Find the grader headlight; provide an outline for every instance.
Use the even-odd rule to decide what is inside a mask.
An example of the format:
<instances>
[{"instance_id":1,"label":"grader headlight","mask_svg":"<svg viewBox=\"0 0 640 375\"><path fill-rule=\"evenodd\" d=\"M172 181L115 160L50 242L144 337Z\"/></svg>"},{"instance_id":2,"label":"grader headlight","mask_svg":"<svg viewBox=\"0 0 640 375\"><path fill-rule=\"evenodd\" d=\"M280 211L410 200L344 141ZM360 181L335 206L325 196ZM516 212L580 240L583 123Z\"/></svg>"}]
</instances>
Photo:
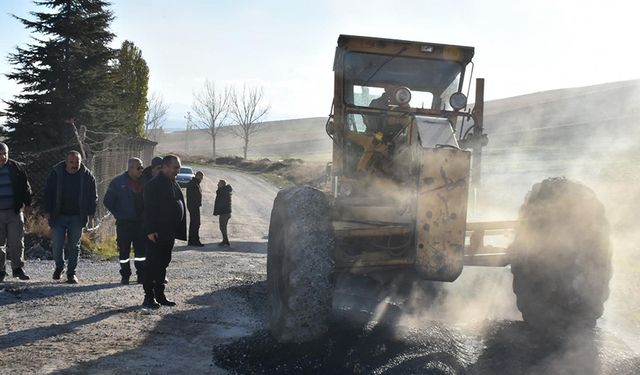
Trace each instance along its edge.
<instances>
[{"instance_id":1,"label":"grader headlight","mask_svg":"<svg viewBox=\"0 0 640 375\"><path fill-rule=\"evenodd\" d=\"M462 109L466 107L467 103L467 99L465 95L461 92L457 92L450 96L449 102L452 108L457 111Z\"/></svg>"},{"instance_id":2,"label":"grader headlight","mask_svg":"<svg viewBox=\"0 0 640 375\"><path fill-rule=\"evenodd\" d=\"M404 105L408 105L411 100L412 94L411 96L411 91L406 87L400 87L394 90L392 97L392 104L395 104L403 106Z\"/></svg>"}]
</instances>

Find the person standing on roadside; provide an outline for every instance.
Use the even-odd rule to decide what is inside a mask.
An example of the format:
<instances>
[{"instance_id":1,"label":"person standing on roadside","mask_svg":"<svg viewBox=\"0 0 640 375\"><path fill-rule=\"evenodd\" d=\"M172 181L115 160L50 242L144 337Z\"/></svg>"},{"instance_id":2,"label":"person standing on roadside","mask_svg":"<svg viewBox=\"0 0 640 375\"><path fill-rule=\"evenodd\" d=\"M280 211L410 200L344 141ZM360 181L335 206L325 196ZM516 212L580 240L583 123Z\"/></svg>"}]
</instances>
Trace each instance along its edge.
<instances>
[{"instance_id":1,"label":"person standing on roadside","mask_svg":"<svg viewBox=\"0 0 640 375\"><path fill-rule=\"evenodd\" d=\"M9 147L4 143L0 143L0 268L0 283L4 280L6 273L5 263L7 256L11 262L12 276L24 280L31 279L24 271L24 217L21 211L24 207L24 212L28 217L31 212L32 189L29 183L27 174L22 164L9 158Z\"/></svg>"},{"instance_id":2,"label":"person standing on roadside","mask_svg":"<svg viewBox=\"0 0 640 375\"><path fill-rule=\"evenodd\" d=\"M128 285L131 274L130 257L132 243L134 251L134 266L136 270L138 285L143 283L143 270L145 258L144 234L142 226L143 201L141 176L144 169L140 158L129 158L126 171L112 180L103 199L104 206L113 214L116 220L116 232L120 266L121 284Z\"/></svg>"},{"instance_id":3,"label":"person standing on roadside","mask_svg":"<svg viewBox=\"0 0 640 375\"><path fill-rule=\"evenodd\" d=\"M218 183L218 188L216 192L216 197L214 207L214 216L219 216L219 226L223 239L217 246L230 246L227 231L227 224L231 217L231 197L232 189L231 185L226 184L226 181L221 179Z\"/></svg>"},{"instance_id":4,"label":"person standing on roadside","mask_svg":"<svg viewBox=\"0 0 640 375\"><path fill-rule=\"evenodd\" d=\"M145 168L144 169L141 176L141 181L143 186L150 180L157 175L160 171L162 167L162 157L156 156L151 160L151 165Z\"/></svg>"},{"instance_id":5,"label":"person standing on roadside","mask_svg":"<svg viewBox=\"0 0 640 375\"><path fill-rule=\"evenodd\" d=\"M91 172L82 162L82 157L78 151L72 150L67 153L65 161L59 163L54 166L47 179L44 191L44 206L45 216L52 230L52 246L55 268L53 275L53 280L59 280L64 269L63 248L66 236L67 248L67 283L78 284L76 269L80 254L80 241L82 232L88 221L89 216L93 216L96 211L98 198L95 179Z\"/></svg>"},{"instance_id":6,"label":"person standing on roadside","mask_svg":"<svg viewBox=\"0 0 640 375\"><path fill-rule=\"evenodd\" d=\"M188 184L186 188L187 206L190 218L189 229L188 244L192 246L202 247L205 245L201 243L199 236L199 229L201 224L200 209L202 202L202 195L201 182L203 178L203 173L199 170Z\"/></svg>"},{"instance_id":7,"label":"person standing on roadside","mask_svg":"<svg viewBox=\"0 0 640 375\"><path fill-rule=\"evenodd\" d=\"M151 165L146 167L142 172L141 181L143 189L147 182L151 180L151 179L159 174L162 168L162 162L163 158L159 156L155 156L151 161ZM164 283L167 284L168 280L165 275ZM146 238L143 244L146 248Z\"/></svg>"},{"instance_id":8,"label":"person standing on roadside","mask_svg":"<svg viewBox=\"0 0 640 375\"><path fill-rule=\"evenodd\" d=\"M146 183L143 190L144 205L143 220L143 225L146 236L147 251L145 264L144 287L144 295L143 307L157 308L161 305L174 307L176 303L166 298L164 281L166 274L166 270L171 260L171 254L176 239L187 240L185 202L180 188L175 180L181 166L180 159L174 155L168 155L163 158L162 169L158 175Z\"/></svg>"}]
</instances>

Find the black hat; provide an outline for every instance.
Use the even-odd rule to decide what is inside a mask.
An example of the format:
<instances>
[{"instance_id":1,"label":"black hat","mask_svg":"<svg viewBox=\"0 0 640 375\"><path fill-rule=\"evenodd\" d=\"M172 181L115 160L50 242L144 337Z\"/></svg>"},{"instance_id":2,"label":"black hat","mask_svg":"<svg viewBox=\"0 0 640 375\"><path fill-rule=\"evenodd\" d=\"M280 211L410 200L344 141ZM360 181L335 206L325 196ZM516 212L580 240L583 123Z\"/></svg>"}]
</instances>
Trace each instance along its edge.
<instances>
[{"instance_id":1,"label":"black hat","mask_svg":"<svg viewBox=\"0 0 640 375\"><path fill-rule=\"evenodd\" d=\"M151 162L151 166L152 168L157 166L162 165L163 159L162 157L157 156L153 158Z\"/></svg>"}]
</instances>

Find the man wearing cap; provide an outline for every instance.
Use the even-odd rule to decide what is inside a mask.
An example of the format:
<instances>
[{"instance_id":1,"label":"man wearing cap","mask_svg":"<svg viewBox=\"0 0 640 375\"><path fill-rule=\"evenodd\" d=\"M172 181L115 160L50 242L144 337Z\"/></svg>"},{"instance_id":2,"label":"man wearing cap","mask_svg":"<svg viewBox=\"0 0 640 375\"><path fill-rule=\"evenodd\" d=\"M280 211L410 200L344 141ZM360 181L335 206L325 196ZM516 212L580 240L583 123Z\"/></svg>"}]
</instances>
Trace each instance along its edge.
<instances>
[{"instance_id":1,"label":"man wearing cap","mask_svg":"<svg viewBox=\"0 0 640 375\"><path fill-rule=\"evenodd\" d=\"M188 244L192 246L202 247L205 245L201 243L199 236L199 229L201 224L200 209L202 201L202 190L200 185L203 178L203 172L198 171L187 185L186 189L187 207L189 212L190 224L189 222Z\"/></svg>"},{"instance_id":2,"label":"man wearing cap","mask_svg":"<svg viewBox=\"0 0 640 375\"><path fill-rule=\"evenodd\" d=\"M158 175L151 180L144 186L143 195L144 202L143 225L146 236L147 251L146 256L144 281L143 285L145 294L143 306L150 308L157 308L161 305L168 306L175 306L175 302L168 300L165 294L164 280L166 275L166 270L171 260L171 254L176 239L187 240L185 202L180 188L175 180L181 166L180 159L174 155L168 155L163 158L162 169Z\"/></svg>"},{"instance_id":3,"label":"man wearing cap","mask_svg":"<svg viewBox=\"0 0 640 375\"><path fill-rule=\"evenodd\" d=\"M141 180L143 186L150 180L157 175L160 171L162 167L162 157L156 156L151 160L151 165L147 167L142 171Z\"/></svg>"},{"instance_id":4,"label":"man wearing cap","mask_svg":"<svg viewBox=\"0 0 640 375\"><path fill-rule=\"evenodd\" d=\"M131 274L130 257L132 243L134 250L134 266L136 270L138 285L143 282L143 272L145 257L145 236L142 225L143 202L141 177L143 169L141 158L130 158L127 163L128 169L122 174L112 180L103 199L104 206L112 213L116 220L117 243L119 254L121 284L128 285Z\"/></svg>"}]
</instances>

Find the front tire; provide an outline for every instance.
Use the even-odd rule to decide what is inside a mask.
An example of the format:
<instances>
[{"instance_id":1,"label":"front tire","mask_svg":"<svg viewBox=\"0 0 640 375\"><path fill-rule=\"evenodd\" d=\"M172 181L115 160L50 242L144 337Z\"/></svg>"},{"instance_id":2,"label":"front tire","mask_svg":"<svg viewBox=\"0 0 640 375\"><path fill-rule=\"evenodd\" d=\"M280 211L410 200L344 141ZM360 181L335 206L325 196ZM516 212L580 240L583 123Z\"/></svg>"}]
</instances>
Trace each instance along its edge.
<instances>
[{"instance_id":1,"label":"front tire","mask_svg":"<svg viewBox=\"0 0 640 375\"><path fill-rule=\"evenodd\" d=\"M598 318L603 314L605 302L609 294L609 281L611 277L611 256L609 240L609 227L602 205L592 190L581 184L562 178L553 178L534 185L520 210L520 222L514 242L511 247L513 258L511 268L513 275L513 290L517 298L517 305L525 321L538 331L546 331L578 327L594 327Z\"/></svg>"},{"instance_id":2,"label":"front tire","mask_svg":"<svg viewBox=\"0 0 640 375\"><path fill-rule=\"evenodd\" d=\"M267 280L270 305L270 326L273 336L280 342L305 342L315 339L327 331L333 292L333 287L330 279L333 268L332 254L335 246L335 238L329 215L330 209L326 196L318 190L307 186L288 188L280 191L275 199L270 222L267 261Z\"/></svg>"}]
</instances>

